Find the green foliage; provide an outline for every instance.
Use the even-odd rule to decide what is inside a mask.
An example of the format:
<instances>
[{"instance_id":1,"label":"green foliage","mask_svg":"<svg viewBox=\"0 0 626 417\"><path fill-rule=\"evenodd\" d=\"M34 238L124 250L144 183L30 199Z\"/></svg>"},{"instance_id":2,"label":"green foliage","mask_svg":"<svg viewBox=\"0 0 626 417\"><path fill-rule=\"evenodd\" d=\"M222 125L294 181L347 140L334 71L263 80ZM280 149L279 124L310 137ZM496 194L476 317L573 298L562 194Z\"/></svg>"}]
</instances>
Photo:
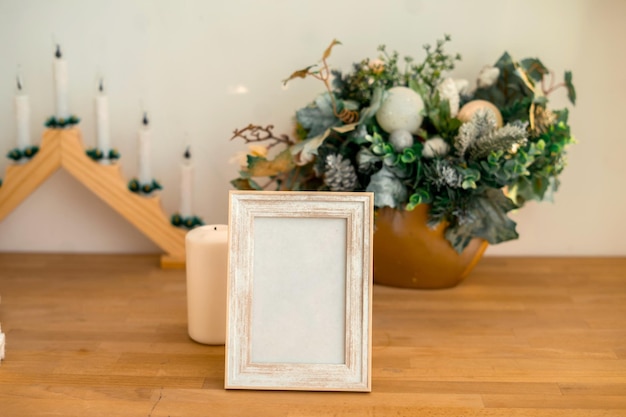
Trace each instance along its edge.
<instances>
[{"instance_id":1,"label":"green foliage","mask_svg":"<svg viewBox=\"0 0 626 417\"><path fill-rule=\"evenodd\" d=\"M102 159L103 158L103 154L101 150L97 148L92 148L87 150L86 151L86 155L90 158L95 161L98 161Z\"/></svg>"},{"instance_id":2,"label":"green foliage","mask_svg":"<svg viewBox=\"0 0 626 417\"><path fill-rule=\"evenodd\" d=\"M576 105L576 91L574 86L572 82L572 72L570 71L565 71L564 78L565 85L567 89L568 93L568 98L572 104Z\"/></svg>"},{"instance_id":3,"label":"green foliage","mask_svg":"<svg viewBox=\"0 0 626 417\"><path fill-rule=\"evenodd\" d=\"M520 61L520 65L522 69L526 72L526 74L536 82L541 82L544 76L548 75L550 72L548 68L544 66L540 60L536 58L527 58Z\"/></svg>"},{"instance_id":4,"label":"green foliage","mask_svg":"<svg viewBox=\"0 0 626 417\"><path fill-rule=\"evenodd\" d=\"M435 92L430 98L425 100L426 120L433 130L439 134L442 138L449 139L453 139L456 135L462 123L459 119L451 117L450 108L450 103L446 100L442 100L438 92Z\"/></svg>"},{"instance_id":5,"label":"green foliage","mask_svg":"<svg viewBox=\"0 0 626 417\"><path fill-rule=\"evenodd\" d=\"M345 189L375 192L375 206L411 210L421 204L429 204L429 222L430 226L446 222L446 237L457 251L461 252L473 238L479 237L493 244L517 238L516 225L507 215L511 210L522 207L527 200L544 200L559 186L559 175L564 168L567 147L574 142L570 132L567 110L555 111L548 108L550 92L564 86L573 105L577 101L571 72L566 72L562 83L555 85L553 75L540 59L530 57L517 62L507 53L503 54L481 80L481 87L454 98L454 83L446 80L447 89L439 87L460 56L446 53L444 48L450 40L447 36L433 46L424 45L425 55L421 63L380 46L378 59L364 59L354 64L349 73L329 69L327 61L335 41L324 52L321 65L314 65L295 72L287 79L312 77L324 82L326 90L308 105L296 111L296 140L271 135L254 141L273 140L271 144L284 146L273 159L249 155L247 165L231 183L235 188L251 190L333 190ZM390 142L391 132L385 132L377 122L376 114L388 97L387 89L398 86L407 87L418 93L424 101L423 122L406 143ZM453 116L450 103L458 101L462 103L480 99L494 104L502 115L504 126L498 126L495 113L481 108L465 123ZM428 152L424 152L424 142L429 141ZM328 74L333 74L332 87Z\"/></svg>"},{"instance_id":6,"label":"green foliage","mask_svg":"<svg viewBox=\"0 0 626 417\"><path fill-rule=\"evenodd\" d=\"M128 187L130 191L137 193L140 191L140 184L138 180L136 179L131 179L133 180L129 181Z\"/></svg>"},{"instance_id":7,"label":"green foliage","mask_svg":"<svg viewBox=\"0 0 626 417\"><path fill-rule=\"evenodd\" d=\"M29 159L33 157L38 153L39 149L39 147L37 146L30 146L26 148L25 148L23 152L23 156Z\"/></svg>"},{"instance_id":8,"label":"green foliage","mask_svg":"<svg viewBox=\"0 0 626 417\"><path fill-rule=\"evenodd\" d=\"M423 189L416 189L414 193L409 197L409 202L406 206L406 210L410 211L414 209L417 205L422 204L429 204L432 200L432 196L427 190Z\"/></svg>"},{"instance_id":9,"label":"green foliage","mask_svg":"<svg viewBox=\"0 0 626 417\"><path fill-rule=\"evenodd\" d=\"M308 132L307 138L313 138L323 134L328 128L341 126L342 122L337 117L334 113L332 102L328 93L325 94L318 96L312 104L297 111L296 114L296 119L301 126Z\"/></svg>"},{"instance_id":10,"label":"green foliage","mask_svg":"<svg viewBox=\"0 0 626 417\"><path fill-rule=\"evenodd\" d=\"M157 190L161 190L162 186L155 180L153 180L149 183L143 183L145 184L140 183L138 179L134 178L129 181L128 188L130 191L139 194L149 194Z\"/></svg>"},{"instance_id":11,"label":"green foliage","mask_svg":"<svg viewBox=\"0 0 626 417\"><path fill-rule=\"evenodd\" d=\"M452 39L446 34L443 39L437 40L434 49L430 44L423 45L426 55L422 62L416 63L412 57L408 56L403 57L405 68L403 72L399 66L400 56L397 51L389 52L384 44L378 47L380 54L376 60L365 59L353 64L353 71L347 74L337 70L331 71L334 76L333 85L335 94L341 98L356 101L360 107L368 107L373 100L374 94L378 89L384 91L395 86L406 86L412 83L430 91L434 89L445 72L454 69L455 61L462 59L459 54L453 55L445 53L445 45Z\"/></svg>"},{"instance_id":12,"label":"green foliage","mask_svg":"<svg viewBox=\"0 0 626 417\"><path fill-rule=\"evenodd\" d=\"M205 225L204 221L200 217L196 216L183 217L178 213L176 213L171 216L171 224L177 227L183 228L189 230L193 229L193 228Z\"/></svg>"},{"instance_id":13,"label":"green foliage","mask_svg":"<svg viewBox=\"0 0 626 417\"><path fill-rule=\"evenodd\" d=\"M522 204L527 201L532 200L543 201L548 191L556 191L559 185L558 176L564 168L566 163L565 159L567 146L575 142L567 123L568 117L568 110L556 111L557 117L556 123L550 126L549 130L535 139L523 150L533 158L528 166L526 175L518 177L513 185L517 203Z\"/></svg>"},{"instance_id":14,"label":"green foliage","mask_svg":"<svg viewBox=\"0 0 626 417\"><path fill-rule=\"evenodd\" d=\"M65 119L61 118L57 119L56 117L52 116L44 123L45 127L52 128L61 128L70 127L79 123L80 119L73 115Z\"/></svg>"},{"instance_id":15,"label":"green foliage","mask_svg":"<svg viewBox=\"0 0 626 417\"><path fill-rule=\"evenodd\" d=\"M15 161L19 161L23 156L23 153L21 149L15 148L8 152L7 157L8 158Z\"/></svg>"},{"instance_id":16,"label":"green foliage","mask_svg":"<svg viewBox=\"0 0 626 417\"><path fill-rule=\"evenodd\" d=\"M469 209L472 214L472 221L468 222L456 222L452 224L447 228L445 233L446 237L451 243L455 250L460 254L474 236L484 239L492 244L496 244L509 240L519 238L515 229L516 223L507 217L506 213L517 207L513 202L506 197L500 189L487 188L484 192L475 196L469 202Z\"/></svg>"},{"instance_id":17,"label":"green foliage","mask_svg":"<svg viewBox=\"0 0 626 417\"><path fill-rule=\"evenodd\" d=\"M121 158L121 154L115 149L110 149L108 153L108 158L111 160L116 160L120 158Z\"/></svg>"},{"instance_id":18,"label":"green foliage","mask_svg":"<svg viewBox=\"0 0 626 417\"><path fill-rule=\"evenodd\" d=\"M15 148L8 152L6 156L10 159L14 161L18 161L22 159L22 158L29 159L33 158L37 154L39 150L39 146L30 146L23 149Z\"/></svg>"},{"instance_id":19,"label":"green foliage","mask_svg":"<svg viewBox=\"0 0 626 417\"><path fill-rule=\"evenodd\" d=\"M365 191L374 192L375 194L374 204L378 207L384 207L401 208L407 200L407 191L405 186L397 176L388 168L384 166L379 171L371 176L370 181Z\"/></svg>"},{"instance_id":20,"label":"green foliage","mask_svg":"<svg viewBox=\"0 0 626 417\"><path fill-rule=\"evenodd\" d=\"M505 108L510 106L517 101L522 101L524 98L533 96L533 92L520 76L516 69L515 63L509 54L505 52L494 65L500 72L497 82L491 86L477 89L474 96L475 98L490 101L499 108Z\"/></svg>"}]
</instances>

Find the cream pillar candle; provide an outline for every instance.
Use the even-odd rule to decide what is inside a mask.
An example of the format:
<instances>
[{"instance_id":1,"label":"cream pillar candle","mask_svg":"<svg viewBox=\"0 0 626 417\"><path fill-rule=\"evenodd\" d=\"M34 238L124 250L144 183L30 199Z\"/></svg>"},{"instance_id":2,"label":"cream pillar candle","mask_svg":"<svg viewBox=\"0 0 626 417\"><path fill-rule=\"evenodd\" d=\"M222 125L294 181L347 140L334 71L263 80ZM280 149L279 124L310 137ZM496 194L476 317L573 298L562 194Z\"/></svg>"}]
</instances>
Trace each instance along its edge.
<instances>
[{"instance_id":1,"label":"cream pillar candle","mask_svg":"<svg viewBox=\"0 0 626 417\"><path fill-rule=\"evenodd\" d=\"M18 92L15 97L16 123L17 127L17 147L21 150L31 146L30 141L30 112L29 97L23 91L23 87L20 79L18 76L17 83Z\"/></svg>"},{"instance_id":2,"label":"cream pillar candle","mask_svg":"<svg viewBox=\"0 0 626 417\"><path fill-rule=\"evenodd\" d=\"M97 148L103 152L103 158L99 161L104 164L108 164L110 159L108 159L110 148L110 134L109 113L108 98L105 93L104 90L103 80L100 80L98 91L95 99L96 119L96 126Z\"/></svg>"},{"instance_id":3,"label":"cream pillar candle","mask_svg":"<svg viewBox=\"0 0 626 417\"><path fill-rule=\"evenodd\" d=\"M179 214L184 218L189 217L193 215L192 203L193 185L193 165L189 148L188 147L184 154L184 159L181 168L181 174L180 201Z\"/></svg>"},{"instance_id":4,"label":"cream pillar candle","mask_svg":"<svg viewBox=\"0 0 626 417\"><path fill-rule=\"evenodd\" d=\"M215 345L223 345L225 341L226 326L227 270L228 254L227 235L228 225L210 225L197 227L186 234L186 268L187 290L188 326L189 337L200 343Z\"/></svg>"},{"instance_id":5,"label":"cream pillar candle","mask_svg":"<svg viewBox=\"0 0 626 417\"><path fill-rule=\"evenodd\" d=\"M139 132L139 171L138 180L142 185L152 183L152 178L150 166L151 140L151 130L149 126L149 122L146 114L144 113L141 130Z\"/></svg>"},{"instance_id":6,"label":"cream pillar candle","mask_svg":"<svg viewBox=\"0 0 626 417\"><path fill-rule=\"evenodd\" d=\"M62 58L61 50L59 45L57 45L53 67L55 86L56 112L55 113L57 119L66 119L70 116L68 108L68 72L66 60Z\"/></svg>"}]
</instances>

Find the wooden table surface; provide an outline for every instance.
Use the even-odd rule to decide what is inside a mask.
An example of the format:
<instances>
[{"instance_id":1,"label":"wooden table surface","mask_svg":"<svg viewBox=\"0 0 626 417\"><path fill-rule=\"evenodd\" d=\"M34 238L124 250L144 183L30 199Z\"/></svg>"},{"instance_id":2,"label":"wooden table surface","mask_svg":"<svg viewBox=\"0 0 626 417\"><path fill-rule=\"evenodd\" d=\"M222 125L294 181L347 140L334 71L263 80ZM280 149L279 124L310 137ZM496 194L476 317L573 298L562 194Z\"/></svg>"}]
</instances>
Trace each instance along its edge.
<instances>
[{"instance_id":1,"label":"wooden table surface","mask_svg":"<svg viewBox=\"0 0 626 417\"><path fill-rule=\"evenodd\" d=\"M626 259L484 258L468 279L455 289L434 291L406 290L375 286L373 308L373 393L350 393L231 391L223 390L224 348L197 344L187 337L184 271L159 270L157 256L113 256L0 254L0 322L7 337L6 357L0 366L0 417L43 416L169 417L219 416L465 416L626 416Z\"/></svg>"}]
</instances>

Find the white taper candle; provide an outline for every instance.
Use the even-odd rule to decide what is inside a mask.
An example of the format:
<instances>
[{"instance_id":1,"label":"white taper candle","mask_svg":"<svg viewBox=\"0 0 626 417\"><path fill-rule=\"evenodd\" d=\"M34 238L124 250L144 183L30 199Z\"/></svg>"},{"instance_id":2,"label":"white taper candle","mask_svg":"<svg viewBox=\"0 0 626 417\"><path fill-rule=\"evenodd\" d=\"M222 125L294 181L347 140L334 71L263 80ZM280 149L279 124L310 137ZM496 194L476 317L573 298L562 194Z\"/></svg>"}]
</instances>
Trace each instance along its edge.
<instances>
[{"instance_id":1,"label":"white taper candle","mask_svg":"<svg viewBox=\"0 0 626 417\"><path fill-rule=\"evenodd\" d=\"M145 112L139 134L139 181L142 185L152 183L152 178L150 166L151 140L151 132L147 115Z\"/></svg>"},{"instance_id":2,"label":"white taper candle","mask_svg":"<svg viewBox=\"0 0 626 417\"><path fill-rule=\"evenodd\" d=\"M184 154L184 158L181 167L181 171L180 204L179 213L183 218L192 216L193 212L192 204L193 184L193 164L191 160L190 148L187 148Z\"/></svg>"},{"instance_id":3,"label":"white taper candle","mask_svg":"<svg viewBox=\"0 0 626 417\"><path fill-rule=\"evenodd\" d=\"M17 148L23 150L28 147L30 147L30 112L29 97L23 91L23 84L18 76L17 83L18 92L15 97L16 124L17 126Z\"/></svg>"},{"instance_id":4,"label":"white taper candle","mask_svg":"<svg viewBox=\"0 0 626 417\"><path fill-rule=\"evenodd\" d=\"M106 164L109 162L108 156L111 148L110 141L110 134L109 111L108 98L104 92L104 87L103 82L101 79L99 86L98 92L95 99L96 117L97 146L103 153L103 158L100 162Z\"/></svg>"},{"instance_id":5,"label":"white taper candle","mask_svg":"<svg viewBox=\"0 0 626 417\"><path fill-rule=\"evenodd\" d=\"M56 118L65 120L70 116L68 108L68 69L66 60L62 56L61 50L59 45L57 45L53 67L55 86L56 112Z\"/></svg>"}]
</instances>

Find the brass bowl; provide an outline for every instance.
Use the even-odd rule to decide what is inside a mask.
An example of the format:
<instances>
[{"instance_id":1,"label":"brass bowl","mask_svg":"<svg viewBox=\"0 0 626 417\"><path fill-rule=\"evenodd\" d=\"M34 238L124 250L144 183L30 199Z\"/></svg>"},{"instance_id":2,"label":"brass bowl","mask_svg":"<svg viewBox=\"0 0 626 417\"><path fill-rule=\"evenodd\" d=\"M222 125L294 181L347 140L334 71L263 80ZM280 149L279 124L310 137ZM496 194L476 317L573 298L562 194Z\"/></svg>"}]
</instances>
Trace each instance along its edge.
<instances>
[{"instance_id":1,"label":"brass bowl","mask_svg":"<svg viewBox=\"0 0 626 417\"><path fill-rule=\"evenodd\" d=\"M378 210L374 240L374 283L389 286L420 289L442 289L456 286L470 273L482 256L487 247L488 243L482 239L474 238L460 255L456 252L444 236L446 224L440 223L434 230L427 226L428 205L420 204L412 211L400 211L386 207Z\"/></svg>"}]
</instances>

